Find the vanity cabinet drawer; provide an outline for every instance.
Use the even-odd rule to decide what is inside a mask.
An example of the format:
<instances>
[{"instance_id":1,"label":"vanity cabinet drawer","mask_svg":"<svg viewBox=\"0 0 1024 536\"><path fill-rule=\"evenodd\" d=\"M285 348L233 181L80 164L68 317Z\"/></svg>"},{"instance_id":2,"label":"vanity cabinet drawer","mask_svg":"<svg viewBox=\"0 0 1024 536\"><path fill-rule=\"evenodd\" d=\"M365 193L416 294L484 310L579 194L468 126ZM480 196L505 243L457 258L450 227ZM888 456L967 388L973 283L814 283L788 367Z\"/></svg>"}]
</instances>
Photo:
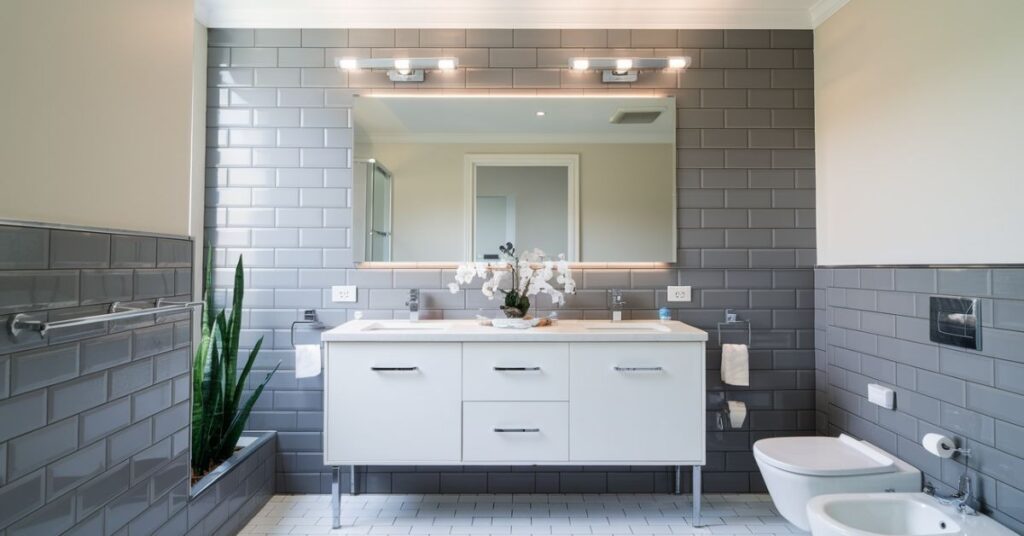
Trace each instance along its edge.
<instances>
[{"instance_id":1,"label":"vanity cabinet drawer","mask_svg":"<svg viewBox=\"0 0 1024 536\"><path fill-rule=\"evenodd\" d=\"M463 343L463 398L468 401L568 401L569 389L569 343L549 343L517 342L513 343Z\"/></svg>"},{"instance_id":2,"label":"vanity cabinet drawer","mask_svg":"<svg viewBox=\"0 0 1024 536\"><path fill-rule=\"evenodd\" d=\"M703 343L663 343L659 342L593 343L570 344L570 400L571 460L595 462L702 462L704 458L704 392Z\"/></svg>"},{"instance_id":3,"label":"vanity cabinet drawer","mask_svg":"<svg viewBox=\"0 0 1024 536\"><path fill-rule=\"evenodd\" d=\"M370 343L347 342L329 344L326 362L326 419L325 456L327 463L342 464L352 463L365 464L392 462L458 462L461 454L461 348L459 343Z\"/></svg>"},{"instance_id":4,"label":"vanity cabinet drawer","mask_svg":"<svg viewBox=\"0 0 1024 536\"><path fill-rule=\"evenodd\" d=\"M463 460L470 462L554 462L567 461L569 452L568 404L564 402L465 402L463 408Z\"/></svg>"}]
</instances>

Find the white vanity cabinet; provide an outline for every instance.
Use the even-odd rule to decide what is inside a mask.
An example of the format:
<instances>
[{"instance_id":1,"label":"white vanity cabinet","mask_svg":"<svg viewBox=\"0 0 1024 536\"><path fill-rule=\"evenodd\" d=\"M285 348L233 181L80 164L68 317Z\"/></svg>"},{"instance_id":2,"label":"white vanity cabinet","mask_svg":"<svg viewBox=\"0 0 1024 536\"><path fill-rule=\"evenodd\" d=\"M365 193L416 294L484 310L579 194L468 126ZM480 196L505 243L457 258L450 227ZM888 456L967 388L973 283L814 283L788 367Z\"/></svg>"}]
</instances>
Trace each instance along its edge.
<instances>
[{"instance_id":1,"label":"white vanity cabinet","mask_svg":"<svg viewBox=\"0 0 1024 536\"><path fill-rule=\"evenodd\" d=\"M551 327L519 331L482 327L467 321L398 322L354 321L325 333L324 464L335 467L346 465L631 465L694 466L694 488L699 491L700 468L705 462L705 332L678 322L625 322L563 321ZM337 469L333 491L338 492Z\"/></svg>"}]
</instances>

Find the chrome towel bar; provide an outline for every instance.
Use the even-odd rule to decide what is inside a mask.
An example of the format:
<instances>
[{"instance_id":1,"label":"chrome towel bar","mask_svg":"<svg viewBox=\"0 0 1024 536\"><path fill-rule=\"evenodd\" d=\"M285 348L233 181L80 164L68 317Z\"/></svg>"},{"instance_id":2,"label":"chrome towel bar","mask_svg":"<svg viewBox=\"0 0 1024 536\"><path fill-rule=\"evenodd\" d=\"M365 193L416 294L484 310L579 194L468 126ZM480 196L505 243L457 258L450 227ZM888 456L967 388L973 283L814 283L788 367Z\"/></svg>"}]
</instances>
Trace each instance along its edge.
<instances>
[{"instance_id":1,"label":"chrome towel bar","mask_svg":"<svg viewBox=\"0 0 1024 536\"><path fill-rule=\"evenodd\" d=\"M116 302L111 305L110 313L50 322L37 320L30 320L30 315L23 313L15 314L7 323L8 332L16 338L24 331L38 332L41 338L46 336L49 331L53 330L105 322L117 321L140 317L174 313L190 310L195 307L202 307L204 302L166 302L158 300L155 307L149 308L132 308L119 311L120 303Z\"/></svg>"}]
</instances>

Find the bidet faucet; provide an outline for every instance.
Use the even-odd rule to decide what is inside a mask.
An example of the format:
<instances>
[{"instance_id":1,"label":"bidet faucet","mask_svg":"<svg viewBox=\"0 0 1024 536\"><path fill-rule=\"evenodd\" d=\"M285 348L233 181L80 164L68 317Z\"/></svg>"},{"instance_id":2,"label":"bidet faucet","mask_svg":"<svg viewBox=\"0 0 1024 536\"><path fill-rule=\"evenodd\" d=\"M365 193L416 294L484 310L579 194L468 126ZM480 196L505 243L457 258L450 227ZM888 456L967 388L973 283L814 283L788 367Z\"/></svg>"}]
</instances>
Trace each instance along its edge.
<instances>
[{"instance_id":1,"label":"bidet faucet","mask_svg":"<svg viewBox=\"0 0 1024 536\"><path fill-rule=\"evenodd\" d=\"M926 482L923 489L924 493L931 496L941 504L954 506L959 513L967 515L977 515L977 509L979 505L976 498L972 494L972 481L970 477L966 472L966 466L965 471L960 477L958 484L958 490L954 495L948 496L944 496L937 494L934 486L931 482Z\"/></svg>"},{"instance_id":2,"label":"bidet faucet","mask_svg":"<svg viewBox=\"0 0 1024 536\"><path fill-rule=\"evenodd\" d=\"M409 320L414 322L419 320L420 292L420 289L410 289L409 294L409 298L405 305L409 307Z\"/></svg>"},{"instance_id":3,"label":"bidet faucet","mask_svg":"<svg viewBox=\"0 0 1024 536\"><path fill-rule=\"evenodd\" d=\"M611 289L611 300L612 322L618 322L622 320L622 309L626 302L624 301L621 289Z\"/></svg>"}]
</instances>

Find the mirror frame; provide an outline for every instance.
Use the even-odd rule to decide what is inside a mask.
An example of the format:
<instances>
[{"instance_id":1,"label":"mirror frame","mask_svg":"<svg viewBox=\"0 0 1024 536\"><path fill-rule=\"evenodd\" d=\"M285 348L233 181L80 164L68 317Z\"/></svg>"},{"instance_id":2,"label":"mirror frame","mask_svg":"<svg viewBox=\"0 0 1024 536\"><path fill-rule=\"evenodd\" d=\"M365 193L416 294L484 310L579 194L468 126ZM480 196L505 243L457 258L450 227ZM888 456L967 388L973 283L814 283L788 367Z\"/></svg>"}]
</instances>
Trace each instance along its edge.
<instances>
[{"instance_id":1,"label":"mirror frame","mask_svg":"<svg viewBox=\"0 0 1024 536\"><path fill-rule=\"evenodd\" d=\"M579 161L579 154L511 154L467 154L464 158L464 258L468 261L475 261L475 223L477 218L476 187L477 166L498 167L520 167L533 166L566 167L568 183L567 202L567 246L568 252L544 252L549 255L564 253L570 262L578 262L580 258Z\"/></svg>"}]
</instances>

